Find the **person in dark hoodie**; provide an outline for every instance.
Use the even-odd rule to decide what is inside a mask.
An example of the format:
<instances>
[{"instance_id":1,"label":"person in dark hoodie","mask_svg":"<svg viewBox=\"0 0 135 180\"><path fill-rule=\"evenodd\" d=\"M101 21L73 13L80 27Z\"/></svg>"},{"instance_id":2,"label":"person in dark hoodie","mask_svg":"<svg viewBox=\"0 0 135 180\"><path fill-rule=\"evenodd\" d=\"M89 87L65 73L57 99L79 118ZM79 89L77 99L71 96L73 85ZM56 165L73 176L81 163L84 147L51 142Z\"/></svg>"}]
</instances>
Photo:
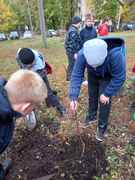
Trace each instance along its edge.
<instances>
[{"instance_id":1,"label":"person in dark hoodie","mask_svg":"<svg viewBox=\"0 0 135 180\"><path fill-rule=\"evenodd\" d=\"M80 31L80 35L82 44L84 44L86 41L97 37L97 33L95 28L94 25L94 19L92 15L91 14L87 14L85 17L85 27Z\"/></svg>"},{"instance_id":2,"label":"person in dark hoodie","mask_svg":"<svg viewBox=\"0 0 135 180\"><path fill-rule=\"evenodd\" d=\"M7 82L2 76L0 79L0 154L3 153L9 144L12 138L13 133L15 124L15 120L20 117L25 116L31 112L34 108L35 106L40 104L47 96L47 90L45 85L42 79L37 73L27 70L19 70L11 75ZM0 165L0 180L5 180L6 174L8 171L11 164L11 160L7 159L2 163Z\"/></svg>"},{"instance_id":3,"label":"person in dark hoodie","mask_svg":"<svg viewBox=\"0 0 135 180\"><path fill-rule=\"evenodd\" d=\"M70 81L71 76L75 61L77 58L77 54L79 50L80 50L82 46L80 36L79 30L81 23L81 18L79 16L75 16L72 18L71 27L70 25L66 34L65 43L65 45L64 46L66 50L66 54L68 58L68 62L67 75L66 80L69 81Z\"/></svg>"},{"instance_id":4,"label":"person in dark hoodie","mask_svg":"<svg viewBox=\"0 0 135 180\"><path fill-rule=\"evenodd\" d=\"M70 101L70 110L74 113L77 109L77 100L79 95L81 84L82 83L85 69L87 66L88 78L88 87L89 103L88 112L86 116L85 123L84 122L85 127L89 126L93 122L97 121L97 116L98 104L99 106L99 112L98 125L96 135L97 140L103 142L105 134L107 129L108 123L109 114L111 106L111 98L119 91L123 84L126 78L126 70L125 51L124 40L119 38L113 38L108 38L101 39L97 38L85 42L83 48L79 51L77 60L74 67L71 78L70 85L69 93Z\"/></svg>"}]
</instances>

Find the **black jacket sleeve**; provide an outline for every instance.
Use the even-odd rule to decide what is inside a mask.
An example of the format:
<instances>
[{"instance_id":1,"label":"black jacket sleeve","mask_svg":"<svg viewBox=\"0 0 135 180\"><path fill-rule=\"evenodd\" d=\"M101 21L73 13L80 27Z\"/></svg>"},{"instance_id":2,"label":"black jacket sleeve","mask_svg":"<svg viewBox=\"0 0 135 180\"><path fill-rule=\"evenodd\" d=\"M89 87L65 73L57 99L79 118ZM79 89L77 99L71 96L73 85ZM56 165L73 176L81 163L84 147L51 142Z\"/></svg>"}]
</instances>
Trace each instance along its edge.
<instances>
[{"instance_id":1,"label":"black jacket sleeve","mask_svg":"<svg viewBox=\"0 0 135 180\"><path fill-rule=\"evenodd\" d=\"M8 109L6 109L2 107L0 107L0 122L2 123L6 123L14 121L13 120L13 112Z\"/></svg>"}]
</instances>

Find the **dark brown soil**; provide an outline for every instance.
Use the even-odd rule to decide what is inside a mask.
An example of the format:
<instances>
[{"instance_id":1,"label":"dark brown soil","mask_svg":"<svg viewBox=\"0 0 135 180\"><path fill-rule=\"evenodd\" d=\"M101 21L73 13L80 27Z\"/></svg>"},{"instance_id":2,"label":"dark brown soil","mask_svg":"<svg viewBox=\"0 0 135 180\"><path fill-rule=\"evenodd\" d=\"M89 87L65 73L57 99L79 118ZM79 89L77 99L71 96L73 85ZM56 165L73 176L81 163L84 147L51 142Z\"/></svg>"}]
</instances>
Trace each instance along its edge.
<instances>
[{"instance_id":1,"label":"dark brown soil","mask_svg":"<svg viewBox=\"0 0 135 180\"><path fill-rule=\"evenodd\" d=\"M12 143L12 150L11 157L14 163L9 175L7 179L10 180L18 180L16 179L25 180L31 180L40 177L48 175L53 175L51 179L54 180L68 180L72 179L79 180L90 180L94 178L94 176L100 176L106 172L107 162L105 156L105 145L97 142L93 139L87 135L83 135L81 136L85 144L85 151L82 155L82 144L80 140L79 136L75 136L69 139L68 142L63 142L55 138L49 138L46 134L46 128L43 128L43 124L42 127L38 127L37 129L31 132L25 129L21 134L18 134L18 138Z\"/></svg>"}]
</instances>

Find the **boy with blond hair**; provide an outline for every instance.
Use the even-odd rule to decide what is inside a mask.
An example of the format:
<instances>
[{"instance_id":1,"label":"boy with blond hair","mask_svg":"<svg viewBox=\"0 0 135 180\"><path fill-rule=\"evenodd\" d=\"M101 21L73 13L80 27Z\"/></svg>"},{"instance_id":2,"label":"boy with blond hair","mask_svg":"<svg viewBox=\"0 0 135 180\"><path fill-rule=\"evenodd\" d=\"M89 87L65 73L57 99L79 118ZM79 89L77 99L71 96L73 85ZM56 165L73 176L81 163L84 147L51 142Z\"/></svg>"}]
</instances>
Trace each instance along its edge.
<instances>
[{"instance_id":1,"label":"boy with blond hair","mask_svg":"<svg viewBox=\"0 0 135 180\"><path fill-rule=\"evenodd\" d=\"M2 153L7 147L11 140L13 134L15 123L15 119L22 116L26 116L28 114L34 109L36 105L38 105L44 101L44 100L47 96L47 90L45 85L42 79L37 73L27 70L18 70L17 72L13 73L7 82L2 78L0 78L0 153ZM6 160L1 164L0 165L0 180L4 180L8 169L11 163L11 160Z\"/></svg>"}]
</instances>

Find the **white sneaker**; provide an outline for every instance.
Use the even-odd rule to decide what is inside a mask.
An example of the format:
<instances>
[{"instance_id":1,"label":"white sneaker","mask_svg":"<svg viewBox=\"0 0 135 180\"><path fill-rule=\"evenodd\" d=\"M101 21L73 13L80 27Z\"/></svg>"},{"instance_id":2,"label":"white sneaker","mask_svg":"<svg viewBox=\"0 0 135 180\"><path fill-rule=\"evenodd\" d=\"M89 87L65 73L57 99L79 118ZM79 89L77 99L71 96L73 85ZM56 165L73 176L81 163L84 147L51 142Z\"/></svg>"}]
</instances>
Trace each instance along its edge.
<instances>
[{"instance_id":1,"label":"white sneaker","mask_svg":"<svg viewBox=\"0 0 135 180\"><path fill-rule=\"evenodd\" d=\"M25 119L27 127L31 130L32 130L36 127L37 123L37 119L36 115L34 111L33 110L30 114L26 115L26 118Z\"/></svg>"},{"instance_id":2,"label":"white sneaker","mask_svg":"<svg viewBox=\"0 0 135 180\"><path fill-rule=\"evenodd\" d=\"M82 82L83 87L84 86L87 86L88 85L88 81L86 80Z\"/></svg>"}]
</instances>

